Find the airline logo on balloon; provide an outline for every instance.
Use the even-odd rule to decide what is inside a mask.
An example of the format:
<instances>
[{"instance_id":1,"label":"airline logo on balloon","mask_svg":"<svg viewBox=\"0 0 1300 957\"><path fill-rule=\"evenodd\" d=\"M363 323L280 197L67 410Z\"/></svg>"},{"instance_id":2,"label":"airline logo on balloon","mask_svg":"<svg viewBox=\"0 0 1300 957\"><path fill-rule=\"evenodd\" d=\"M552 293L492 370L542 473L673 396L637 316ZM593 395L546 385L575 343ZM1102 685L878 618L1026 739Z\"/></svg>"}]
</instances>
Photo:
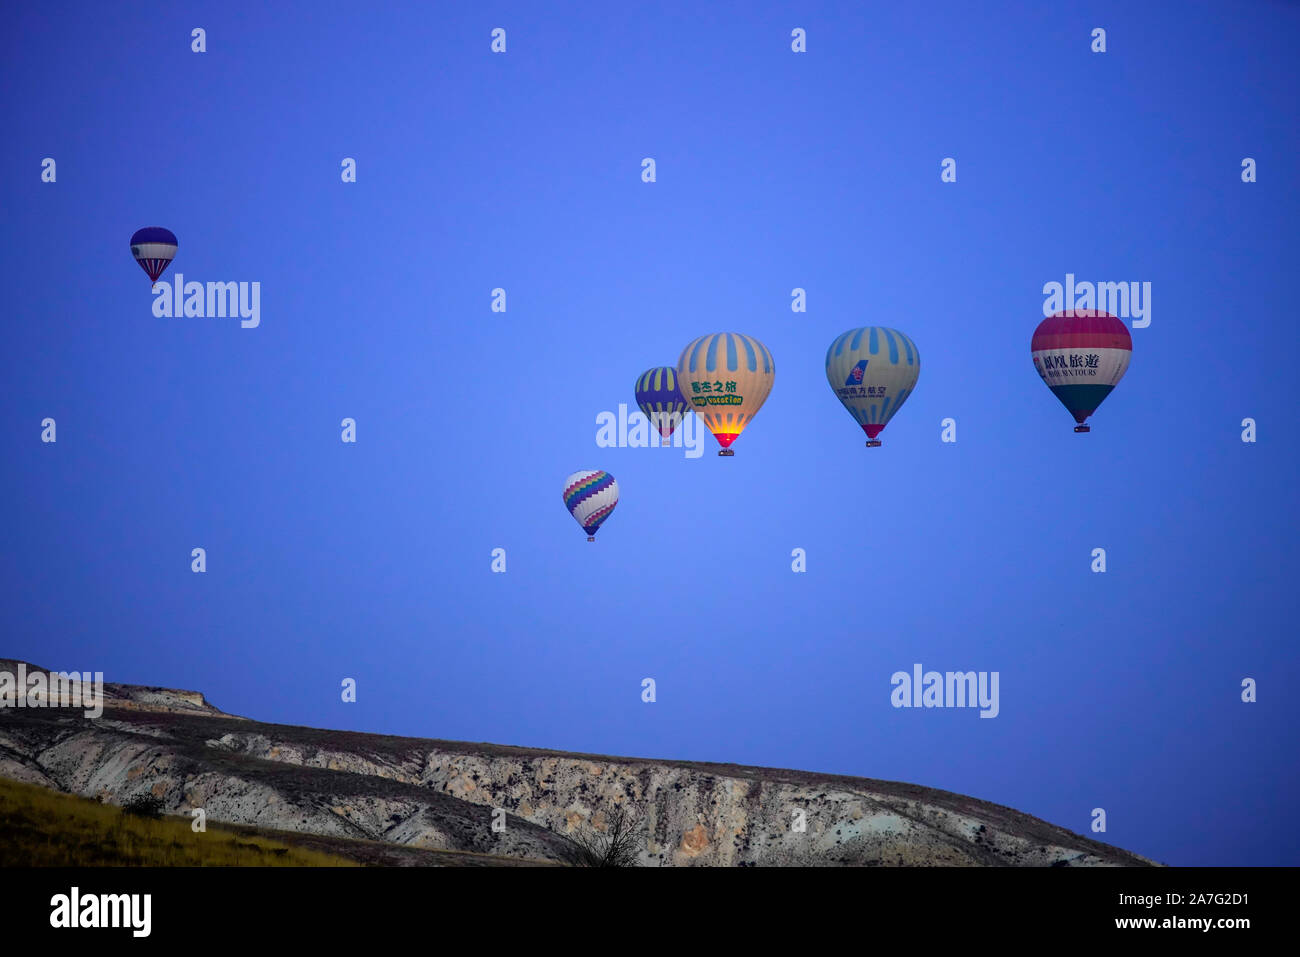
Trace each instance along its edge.
<instances>
[{"instance_id":1,"label":"airline logo on balloon","mask_svg":"<svg viewBox=\"0 0 1300 957\"><path fill-rule=\"evenodd\" d=\"M869 360L864 359L858 362L850 372L849 376L845 382L845 386L856 386L861 385Z\"/></svg>"}]
</instances>

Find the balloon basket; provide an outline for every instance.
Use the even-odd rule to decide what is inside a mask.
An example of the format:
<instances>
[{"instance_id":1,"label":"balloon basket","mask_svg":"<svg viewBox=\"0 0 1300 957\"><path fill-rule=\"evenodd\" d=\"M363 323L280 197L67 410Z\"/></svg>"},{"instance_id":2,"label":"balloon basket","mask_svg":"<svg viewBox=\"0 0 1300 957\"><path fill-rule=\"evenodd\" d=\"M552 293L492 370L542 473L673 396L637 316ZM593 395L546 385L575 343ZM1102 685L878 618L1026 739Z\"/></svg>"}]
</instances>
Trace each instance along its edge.
<instances>
[{"instance_id":1,"label":"balloon basket","mask_svg":"<svg viewBox=\"0 0 1300 957\"><path fill-rule=\"evenodd\" d=\"M1074 428L1074 432L1079 433L1086 433L1090 432L1090 426L1086 425L1079 425Z\"/></svg>"},{"instance_id":2,"label":"balloon basket","mask_svg":"<svg viewBox=\"0 0 1300 957\"><path fill-rule=\"evenodd\" d=\"M594 543L595 540L594 536L588 536L587 539L588 542Z\"/></svg>"},{"instance_id":3,"label":"balloon basket","mask_svg":"<svg viewBox=\"0 0 1300 957\"><path fill-rule=\"evenodd\" d=\"M727 457L734 456L734 451L730 449L721 449L718 453L719 456L725 456Z\"/></svg>"},{"instance_id":4,"label":"balloon basket","mask_svg":"<svg viewBox=\"0 0 1300 957\"><path fill-rule=\"evenodd\" d=\"M882 443L881 440L873 439L866 442L866 447L870 448L873 447L881 447Z\"/></svg>"}]
</instances>

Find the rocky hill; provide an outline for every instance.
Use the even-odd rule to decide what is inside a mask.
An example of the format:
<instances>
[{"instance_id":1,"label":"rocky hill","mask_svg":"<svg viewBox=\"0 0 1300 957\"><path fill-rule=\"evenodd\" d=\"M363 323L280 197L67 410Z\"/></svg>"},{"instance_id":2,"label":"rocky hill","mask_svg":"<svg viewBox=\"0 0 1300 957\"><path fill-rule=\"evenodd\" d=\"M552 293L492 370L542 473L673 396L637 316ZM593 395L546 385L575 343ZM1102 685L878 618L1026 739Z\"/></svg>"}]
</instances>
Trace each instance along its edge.
<instances>
[{"instance_id":1,"label":"rocky hill","mask_svg":"<svg viewBox=\"0 0 1300 957\"><path fill-rule=\"evenodd\" d=\"M0 775L122 805L144 794L159 798L170 813L185 814L200 806L211 820L420 848L463 851L539 861L566 861L573 851L572 835L603 831L607 814L620 804L631 808L638 826L641 865L919 865L1150 866L1153 862L1002 806L935 789L870 779L756 767L566 753L529 748L409 738L266 724L220 712L196 692L118 684L106 685L103 716L88 719L80 709L0 707ZM0 659L0 671L15 672L20 662Z\"/></svg>"}]
</instances>

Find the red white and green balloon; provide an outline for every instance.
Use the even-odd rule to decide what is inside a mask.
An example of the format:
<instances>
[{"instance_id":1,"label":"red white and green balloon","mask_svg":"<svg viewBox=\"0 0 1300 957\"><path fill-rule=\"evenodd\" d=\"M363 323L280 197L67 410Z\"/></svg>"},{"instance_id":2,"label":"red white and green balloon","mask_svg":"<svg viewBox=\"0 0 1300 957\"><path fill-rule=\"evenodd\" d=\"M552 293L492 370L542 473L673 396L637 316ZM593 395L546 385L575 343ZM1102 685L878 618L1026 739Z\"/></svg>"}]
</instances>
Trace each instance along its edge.
<instances>
[{"instance_id":1,"label":"red white and green balloon","mask_svg":"<svg viewBox=\"0 0 1300 957\"><path fill-rule=\"evenodd\" d=\"M1057 313L1042 320L1034 332L1031 342L1031 353L1035 367L1044 382L1072 415L1078 425L1075 431L1088 431L1083 423L1099 406L1123 377L1131 360L1132 340L1128 329L1122 320L1110 314L1093 310L1075 310Z\"/></svg>"}]
</instances>

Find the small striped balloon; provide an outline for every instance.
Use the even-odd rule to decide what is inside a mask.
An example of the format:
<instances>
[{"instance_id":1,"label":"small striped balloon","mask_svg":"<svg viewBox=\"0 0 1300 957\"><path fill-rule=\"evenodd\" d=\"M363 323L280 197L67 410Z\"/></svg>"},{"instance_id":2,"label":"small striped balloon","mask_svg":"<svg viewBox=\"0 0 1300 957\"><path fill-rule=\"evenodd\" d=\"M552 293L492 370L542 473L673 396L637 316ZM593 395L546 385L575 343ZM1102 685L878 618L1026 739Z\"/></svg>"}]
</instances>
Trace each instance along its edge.
<instances>
[{"instance_id":1,"label":"small striped balloon","mask_svg":"<svg viewBox=\"0 0 1300 957\"><path fill-rule=\"evenodd\" d=\"M171 231L162 227L145 227L136 231L131 238L130 246L133 256L154 283L158 278L174 258L178 245L176 237Z\"/></svg>"},{"instance_id":2,"label":"small striped balloon","mask_svg":"<svg viewBox=\"0 0 1300 957\"><path fill-rule=\"evenodd\" d=\"M1108 313L1092 310L1073 310L1054 314L1044 319L1035 330L1031 342L1031 353L1035 367L1044 382L1073 416L1077 424L1075 432L1087 432L1090 428L1083 424L1124 376L1131 358L1131 336L1123 321Z\"/></svg>"},{"instance_id":3,"label":"small striped balloon","mask_svg":"<svg viewBox=\"0 0 1300 957\"><path fill-rule=\"evenodd\" d=\"M662 439L662 445L667 446L674 431L683 419L688 407L678 388L675 368L664 366L650 369L640 375L636 381L635 396L639 408L645 414L651 425L659 431Z\"/></svg>"},{"instance_id":4,"label":"small striped balloon","mask_svg":"<svg viewBox=\"0 0 1300 957\"><path fill-rule=\"evenodd\" d=\"M588 541L594 542L595 533L612 512L619 500L619 490L617 482L611 474L601 470L583 470L570 474L564 483L563 498L566 507L588 536Z\"/></svg>"}]
</instances>

